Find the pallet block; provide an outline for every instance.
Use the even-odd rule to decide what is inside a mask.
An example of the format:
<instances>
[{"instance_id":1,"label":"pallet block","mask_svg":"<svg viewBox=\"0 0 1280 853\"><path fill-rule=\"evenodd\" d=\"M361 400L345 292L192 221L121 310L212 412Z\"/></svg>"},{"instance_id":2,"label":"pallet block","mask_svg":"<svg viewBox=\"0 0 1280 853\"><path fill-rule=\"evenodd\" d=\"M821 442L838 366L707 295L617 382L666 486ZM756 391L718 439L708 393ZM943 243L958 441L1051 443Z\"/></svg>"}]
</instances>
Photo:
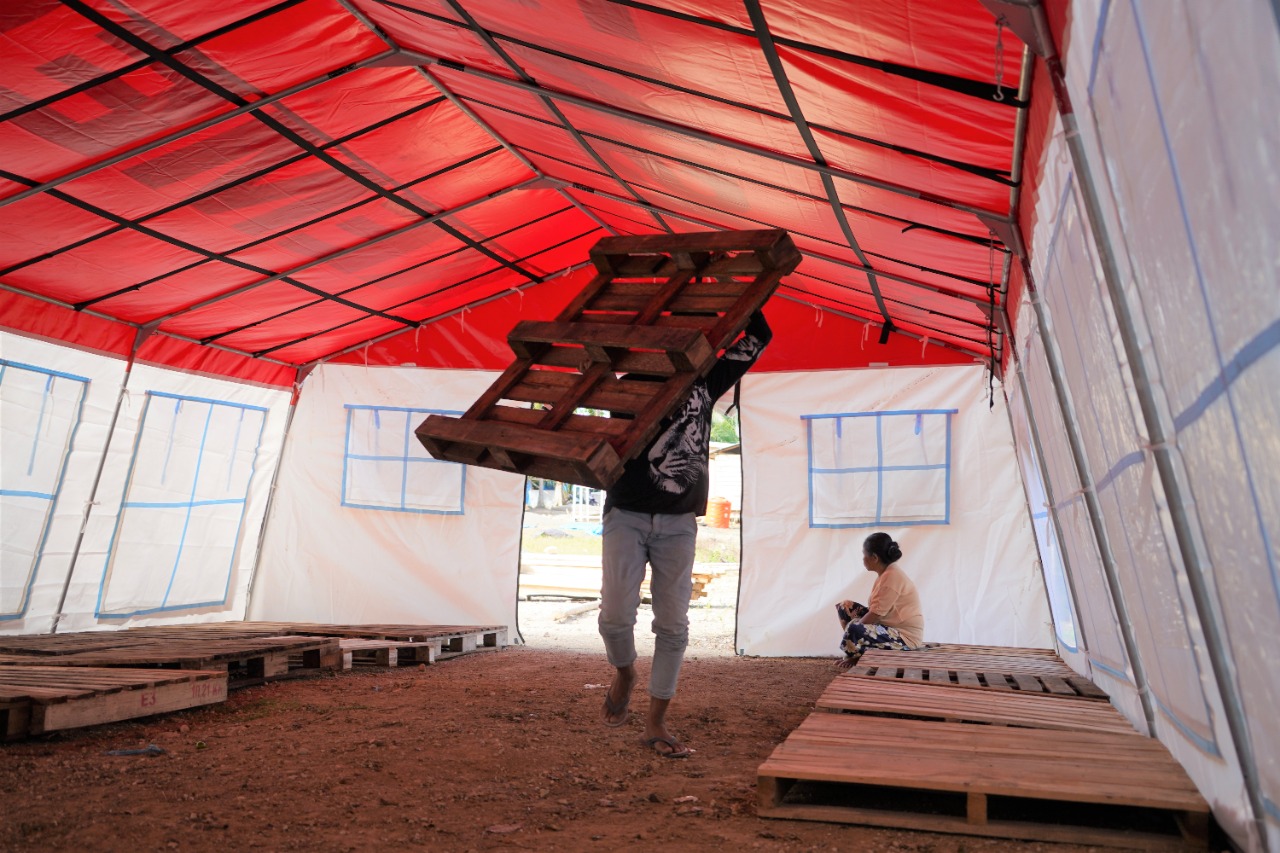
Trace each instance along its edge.
<instances>
[{"instance_id":1,"label":"pallet block","mask_svg":"<svg viewBox=\"0 0 1280 853\"><path fill-rule=\"evenodd\" d=\"M625 463L644 448L659 431L662 420L685 402L695 381L713 366L718 353L735 339L780 283L798 264L801 256L784 230L604 238L589 253L598 274L553 322L522 321L507 337L516 359L460 419L432 414L415 430L420 441L434 458L606 489L620 477ZM592 412L617 413L626 417L606 417Z\"/></svg>"}]
</instances>

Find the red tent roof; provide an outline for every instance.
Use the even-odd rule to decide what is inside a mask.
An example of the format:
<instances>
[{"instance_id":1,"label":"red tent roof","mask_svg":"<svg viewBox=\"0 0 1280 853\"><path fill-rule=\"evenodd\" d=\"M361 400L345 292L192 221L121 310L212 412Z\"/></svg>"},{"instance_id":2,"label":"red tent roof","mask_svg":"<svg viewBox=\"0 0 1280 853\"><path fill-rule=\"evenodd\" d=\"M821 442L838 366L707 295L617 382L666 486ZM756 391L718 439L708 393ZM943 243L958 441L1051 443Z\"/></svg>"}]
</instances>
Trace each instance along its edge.
<instances>
[{"instance_id":1,"label":"red tent roof","mask_svg":"<svg viewBox=\"0 0 1280 853\"><path fill-rule=\"evenodd\" d=\"M518 316L548 317L580 287L588 248L604 235L784 227L806 256L778 292L779 339L766 369L1001 358L1004 304L1020 270L1005 242L1017 221L1014 158L1019 147L1023 45L979 0L939 3L920 0L664 0L288 0L276 1L32 0L0 9L0 306L5 326L127 356L139 339L141 360L280 384L293 382L297 368L324 359L500 368L510 358L501 341ZM895 328L886 348L858 322Z\"/></svg>"}]
</instances>

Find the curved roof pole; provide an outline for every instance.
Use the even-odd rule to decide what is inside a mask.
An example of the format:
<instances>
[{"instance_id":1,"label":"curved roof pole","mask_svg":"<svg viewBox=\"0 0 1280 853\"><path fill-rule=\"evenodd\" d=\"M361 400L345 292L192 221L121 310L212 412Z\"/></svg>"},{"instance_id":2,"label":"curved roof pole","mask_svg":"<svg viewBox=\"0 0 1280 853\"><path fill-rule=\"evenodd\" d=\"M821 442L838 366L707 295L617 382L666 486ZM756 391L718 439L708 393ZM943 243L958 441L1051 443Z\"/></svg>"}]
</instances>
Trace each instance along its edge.
<instances>
[{"instance_id":1,"label":"curved roof pole","mask_svg":"<svg viewBox=\"0 0 1280 853\"><path fill-rule=\"evenodd\" d=\"M1237 685L1236 670L1229 655L1222 625L1223 619L1209 585L1211 569L1183 469L1173 451L1176 433L1152 390L1161 382L1142 347L1139 317L1126 295L1116 251L1103 224L1103 205L1081 137L1062 65L1040 0L982 0L996 14L1007 15L1012 29L1045 60L1091 235L1098 252L1105 288L1114 312L1123 349L1133 375L1135 391L1169 514L1197 616L1200 622L1215 681L1223 702L1228 730L1234 744L1253 815L1257 843L1265 847L1268 837L1260 773Z\"/></svg>"},{"instance_id":2,"label":"curved roof pole","mask_svg":"<svg viewBox=\"0 0 1280 853\"><path fill-rule=\"evenodd\" d=\"M789 81L766 22L759 0L744 0L758 41L766 58L780 94L790 113L792 119L814 162L821 166L827 166L826 161L809 126ZM831 209L848 244L861 264L867 267L866 275L873 296L884 321L880 341L883 345L894 327L893 322L883 298L875 275L855 236L849 223L831 175L824 171L820 175Z\"/></svg>"}]
</instances>

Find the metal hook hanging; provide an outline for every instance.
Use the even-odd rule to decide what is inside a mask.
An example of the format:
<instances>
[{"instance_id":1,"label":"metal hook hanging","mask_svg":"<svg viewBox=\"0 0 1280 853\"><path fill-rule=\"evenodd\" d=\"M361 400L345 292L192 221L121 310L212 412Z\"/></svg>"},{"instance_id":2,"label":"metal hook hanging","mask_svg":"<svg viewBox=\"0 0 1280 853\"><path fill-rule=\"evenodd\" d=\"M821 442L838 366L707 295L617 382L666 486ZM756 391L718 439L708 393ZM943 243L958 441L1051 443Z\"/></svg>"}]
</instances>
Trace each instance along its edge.
<instances>
[{"instance_id":1,"label":"metal hook hanging","mask_svg":"<svg viewBox=\"0 0 1280 853\"><path fill-rule=\"evenodd\" d=\"M1003 91L1004 57L1003 32L1008 20L1002 15L996 19L997 30L995 52L995 87L996 91L993 97L995 101L1002 102L1005 98Z\"/></svg>"}]
</instances>

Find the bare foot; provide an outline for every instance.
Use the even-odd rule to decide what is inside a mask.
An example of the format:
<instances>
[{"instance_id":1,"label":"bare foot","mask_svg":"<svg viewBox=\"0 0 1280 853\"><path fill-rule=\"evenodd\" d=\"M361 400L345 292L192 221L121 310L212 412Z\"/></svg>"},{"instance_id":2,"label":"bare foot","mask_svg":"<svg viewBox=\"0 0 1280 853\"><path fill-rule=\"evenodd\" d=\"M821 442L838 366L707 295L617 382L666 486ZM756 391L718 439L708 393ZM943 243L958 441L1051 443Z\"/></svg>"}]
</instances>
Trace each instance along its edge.
<instances>
[{"instance_id":1,"label":"bare foot","mask_svg":"<svg viewBox=\"0 0 1280 853\"><path fill-rule=\"evenodd\" d=\"M604 697L603 720L606 726L619 727L628 722L630 697L635 679L634 668L629 666L617 669L613 680Z\"/></svg>"}]
</instances>

